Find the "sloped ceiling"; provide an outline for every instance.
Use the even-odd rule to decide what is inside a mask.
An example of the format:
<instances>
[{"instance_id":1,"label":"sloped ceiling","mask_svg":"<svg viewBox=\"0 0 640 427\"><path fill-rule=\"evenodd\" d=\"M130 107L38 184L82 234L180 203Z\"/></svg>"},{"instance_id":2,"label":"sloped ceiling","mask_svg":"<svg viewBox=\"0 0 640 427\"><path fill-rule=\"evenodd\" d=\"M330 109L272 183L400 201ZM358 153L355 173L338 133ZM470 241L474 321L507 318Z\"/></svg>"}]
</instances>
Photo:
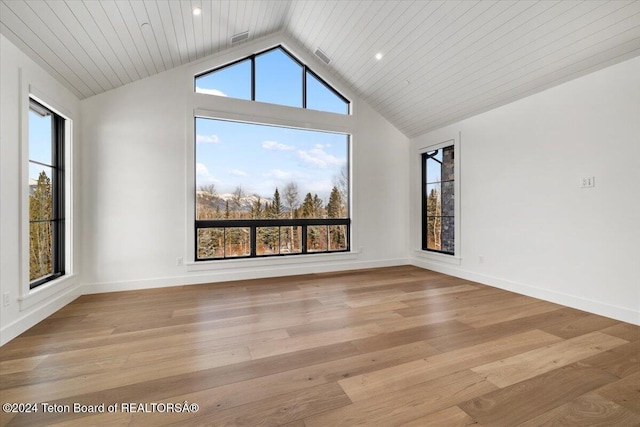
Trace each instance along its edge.
<instances>
[{"instance_id":1,"label":"sloped ceiling","mask_svg":"<svg viewBox=\"0 0 640 427\"><path fill-rule=\"evenodd\" d=\"M82 99L230 48L233 35L249 30L249 40L282 30L312 54L318 47L330 57L328 72L351 88L406 135L412 137L444 125L482 112L586 73L640 54L640 0L539 1L389 1L175 0L0 0L0 31ZM197 17L191 12L198 6L203 12ZM374 59L377 52L383 55L381 60Z\"/></svg>"}]
</instances>

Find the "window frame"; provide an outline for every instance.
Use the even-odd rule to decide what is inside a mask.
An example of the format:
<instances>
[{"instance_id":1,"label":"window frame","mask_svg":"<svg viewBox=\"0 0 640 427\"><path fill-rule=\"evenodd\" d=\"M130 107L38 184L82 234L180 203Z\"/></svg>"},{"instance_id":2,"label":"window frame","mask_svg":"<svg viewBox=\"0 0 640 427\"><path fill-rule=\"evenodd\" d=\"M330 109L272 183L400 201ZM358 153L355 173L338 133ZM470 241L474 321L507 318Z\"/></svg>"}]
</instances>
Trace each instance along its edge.
<instances>
[{"instance_id":1,"label":"window frame","mask_svg":"<svg viewBox=\"0 0 640 427\"><path fill-rule=\"evenodd\" d=\"M334 88L287 49L282 44L269 48L233 61L229 63L201 72L193 76L193 91L196 92L196 80L201 77L233 66L243 62L249 60L251 64L251 97L250 101L257 102L271 103L264 101L256 100L256 65L255 61L257 57L279 49L283 51L285 55L301 67L302 79L302 107L289 107L292 108L298 108L307 109L307 72L315 78L323 85L346 104L347 110L344 115L352 115L352 102ZM235 99L248 101L242 98L232 98ZM343 114L341 113L336 113L328 112L334 114ZM282 104L272 104L275 105L284 105ZM326 112L322 110L313 110Z\"/></svg>"},{"instance_id":2,"label":"window frame","mask_svg":"<svg viewBox=\"0 0 640 427\"><path fill-rule=\"evenodd\" d=\"M312 55L302 51L293 50L288 41L278 34L274 34L252 42L244 43L231 50L223 52L183 68L184 93L186 97L185 114L185 150L184 165L186 189L184 195L185 216L184 229L185 245L177 256L181 258L187 272L214 272L222 274L233 271L233 277L237 277L237 267L243 267L269 270L275 266L286 268L296 268L301 265L323 262L343 262L357 260L360 255L359 243L360 230L358 224L358 193L354 192L359 166L354 154L358 143L358 99L352 91L339 82L333 82L325 69L325 65ZM195 261L194 241L195 233L195 169L193 159L195 155L195 134L194 117L241 121L259 124L282 126L348 134L351 136L348 152L349 158L349 215L352 221L350 228L350 251L333 253L313 253L300 257L275 257L243 259L228 259L212 261ZM350 100L350 115L339 114L323 111L250 101L250 100L208 95L194 91L194 77L248 57L257 52L262 52L277 46L281 46L290 52L296 51L296 56L313 68L316 74Z\"/></svg>"},{"instance_id":3,"label":"window frame","mask_svg":"<svg viewBox=\"0 0 640 427\"><path fill-rule=\"evenodd\" d=\"M456 244L455 239L455 171L455 145L452 143L451 145L447 145L440 148L436 148L421 153L422 185L421 199L422 203L421 228L422 250L447 255L455 255L455 248ZM443 151L450 147L453 149L454 155L454 177L453 181L454 191L454 211L453 216L449 215L445 216L454 219L454 252L442 250L432 249L428 247L428 237L425 229L427 226L429 217L428 212L428 197L427 193L429 184L434 184L427 182L427 159L435 157L428 154L434 152ZM446 217L441 213L441 215L436 217L442 218ZM441 201L442 199L443 193L441 189ZM445 181L438 181L441 184Z\"/></svg>"},{"instance_id":4,"label":"window frame","mask_svg":"<svg viewBox=\"0 0 640 427\"><path fill-rule=\"evenodd\" d=\"M34 221L27 217L29 228L32 222L53 222L52 245L52 273L29 282L29 291L65 275L65 260L66 256L65 231L66 214L65 192L65 141L66 119L49 107L48 107L30 95L28 110L39 114L38 109L43 110L52 117L52 129L51 134L52 154L51 165L32 160L29 154L28 164L35 163L52 169L51 183L52 187L52 218L48 220L40 220ZM28 143L28 152L30 147L30 137Z\"/></svg>"},{"instance_id":5,"label":"window frame","mask_svg":"<svg viewBox=\"0 0 640 427\"><path fill-rule=\"evenodd\" d=\"M415 219L415 254L418 258L455 265L460 265L462 260L461 241L462 232L461 225L462 212L461 203L461 132L453 133L446 132L442 138L425 142L416 147L414 161L417 168L413 179L420 179L420 183L412 190L419 194L414 205ZM424 226L426 219L426 202L424 197L426 181L423 168L423 154L450 146L454 146L454 253L450 253L433 250L425 249L423 245L424 233Z\"/></svg>"},{"instance_id":6,"label":"window frame","mask_svg":"<svg viewBox=\"0 0 640 427\"><path fill-rule=\"evenodd\" d=\"M288 219L284 218L276 219L233 219L201 220L197 219L197 208L195 166L197 162L196 151L194 147L192 165L194 182L193 189L193 254L195 262L212 261L216 262L240 259L286 257L301 255L348 253L352 251L351 246L352 239L351 224L352 201L351 192L351 171L352 133L298 126L290 126L268 122L233 120L205 115L201 112L193 115L193 134L192 143L195 148L196 126L197 118L216 120L229 121L267 126L271 126L321 132L327 132L343 134L347 137L347 160L346 164L348 180L347 187L348 191L347 214L346 218L300 218ZM251 228L249 255L226 257L213 257L199 258L198 253L198 230L209 228ZM257 254L256 235L256 229L263 227L290 227L288 226L301 227L301 252L266 254ZM307 247L307 228L314 226L327 226L327 242L329 238L329 226L346 226L346 249L330 250L328 245L325 251L309 251Z\"/></svg>"}]
</instances>

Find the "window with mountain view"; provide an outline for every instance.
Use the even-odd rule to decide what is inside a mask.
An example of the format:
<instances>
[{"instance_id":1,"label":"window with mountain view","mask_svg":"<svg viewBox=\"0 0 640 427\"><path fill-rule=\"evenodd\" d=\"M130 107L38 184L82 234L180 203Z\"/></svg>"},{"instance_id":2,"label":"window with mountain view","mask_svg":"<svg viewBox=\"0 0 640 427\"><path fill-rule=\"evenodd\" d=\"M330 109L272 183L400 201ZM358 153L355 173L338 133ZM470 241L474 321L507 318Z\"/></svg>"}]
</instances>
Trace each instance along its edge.
<instances>
[{"instance_id":1,"label":"window with mountain view","mask_svg":"<svg viewBox=\"0 0 640 427\"><path fill-rule=\"evenodd\" d=\"M278 46L205 73L195 78L195 91L199 93L255 101L343 114L349 114L350 102L285 49Z\"/></svg>"},{"instance_id":2,"label":"window with mountain view","mask_svg":"<svg viewBox=\"0 0 640 427\"><path fill-rule=\"evenodd\" d=\"M29 280L31 289L63 275L64 271L64 171L63 163L64 133L64 119L36 101L30 100L28 123L29 139Z\"/></svg>"},{"instance_id":3,"label":"window with mountain view","mask_svg":"<svg viewBox=\"0 0 640 427\"><path fill-rule=\"evenodd\" d=\"M422 186L423 211L422 228L422 249L451 255L455 254L455 222L454 159L454 145L449 146L426 152L422 154L422 175L423 179Z\"/></svg>"},{"instance_id":4,"label":"window with mountain view","mask_svg":"<svg viewBox=\"0 0 640 427\"><path fill-rule=\"evenodd\" d=\"M210 259L344 251L348 249L348 208L349 204L348 179L348 157L349 135L203 118L196 118L196 229L197 259Z\"/></svg>"}]
</instances>

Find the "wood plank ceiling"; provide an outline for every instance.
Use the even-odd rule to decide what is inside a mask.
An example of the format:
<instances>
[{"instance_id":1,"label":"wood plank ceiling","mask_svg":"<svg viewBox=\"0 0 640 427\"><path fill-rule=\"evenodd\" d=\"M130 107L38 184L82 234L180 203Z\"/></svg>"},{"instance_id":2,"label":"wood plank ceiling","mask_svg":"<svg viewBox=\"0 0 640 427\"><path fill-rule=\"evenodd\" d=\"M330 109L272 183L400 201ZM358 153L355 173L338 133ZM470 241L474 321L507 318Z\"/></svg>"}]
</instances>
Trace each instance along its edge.
<instances>
[{"instance_id":1,"label":"wood plank ceiling","mask_svg":"<svg viewBox=\"0 0 640 427\"><path fill-rule=\"evenodd\" d=\"M380 1L188 0L0 0L0 31L82 99L230 48L233 35L249 30L250 40L281 30L311 53L320 48L332 59L327 71L336 79L347 85L405 134L411 137L523 97L586 73L640 54L640 0L537 1ZM194 7L202 7L201 16L191 14ZM382 53L382 60L374 59L375 53Z\"/></svg>"}]
</instances>

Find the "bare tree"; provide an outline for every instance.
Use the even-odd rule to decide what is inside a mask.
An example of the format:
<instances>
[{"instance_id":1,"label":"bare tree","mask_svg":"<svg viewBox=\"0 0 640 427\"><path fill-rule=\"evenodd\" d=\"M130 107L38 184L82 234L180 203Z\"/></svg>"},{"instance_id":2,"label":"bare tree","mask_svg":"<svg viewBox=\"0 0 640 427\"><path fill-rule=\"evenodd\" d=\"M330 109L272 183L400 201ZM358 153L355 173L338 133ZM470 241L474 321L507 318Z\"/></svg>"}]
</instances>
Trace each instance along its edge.
<instances>
[{"instance_id":1,"label":"bare tree","mask_svg":"<svg viewBox=\"0 0 640 427\"><path fill-rule=\"evenodd\" d=\"M232 194L232 199L231 199L233 211L234 211L234 217L241 218L242 201L245 196L244 191L241 186L237 186L234 190Z\"/></svg>"},{"instance_id":2,"label":"bare tree","mask_svg":"<svg viewBox=\"0 0 640 427\"><path fill-rule=\"evenodd\" d=\"M299 191L297 183L293 182L289 182L284 188L283 193L286 205L289 209L289 216L292 220L294 217L295 211L298 207L300 202ZM287 246L290 251L292 247L292 243L294 232L294 228L295 227L291 226L287 238Z\"/></svg>"},{"instance_id":3,"label":"bare tree","mask_svg":"<svg viewBox=\"0 0 640 427\"><path fill-rule=\"evenodd\" d=\"M333 182L334 186L338 189L340 195L341 203L341 214L346 216L347 209L349 189L349 180L348 169L346 165L341 167L341 168L339 173L333 176Z\"/></svg>"}]
</instances>

